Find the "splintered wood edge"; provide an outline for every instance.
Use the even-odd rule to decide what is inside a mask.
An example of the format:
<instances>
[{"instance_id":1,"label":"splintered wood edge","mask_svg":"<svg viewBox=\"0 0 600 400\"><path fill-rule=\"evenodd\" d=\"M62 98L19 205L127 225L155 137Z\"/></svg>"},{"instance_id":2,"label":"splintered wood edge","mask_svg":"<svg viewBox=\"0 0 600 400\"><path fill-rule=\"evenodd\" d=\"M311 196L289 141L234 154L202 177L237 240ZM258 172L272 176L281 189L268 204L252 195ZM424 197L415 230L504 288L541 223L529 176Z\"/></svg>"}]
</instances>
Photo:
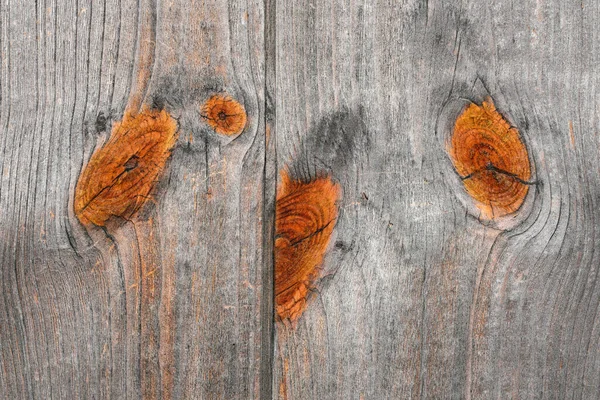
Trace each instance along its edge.
<instances>
[{"instance_id":1,"label":"splintered wood edge","mask_svg":"<svg viewBox=\"0 0 600 400\"><path fill-rule=\"evenodd\" d=\"M306 308L309 294L321 276L323 258L329 244L338 216L337 203L341 196L341 187L328 176L320 177L308 182L292 179L286 170L281 170L281 182L277 192L276 213L275 268L275 302L277 314L281 320L288 320L294 324Z\"/></svg>"},{"instance_id":2,"label":"splintered wood edge","mask_svg":"<svg viewBox=\"0 0 600 400\"><path fill-rule=\"evenodd\" d=\"M104 146L94 152L80 175L75 189L74 212L82 224L102 226L112 217L131 218L147 199L158 177L164 168L177 138L177 122L165 111L145 109L137 115L126 115L122 121L114 124L110 138Z\"/></svg>"}]
</instances>

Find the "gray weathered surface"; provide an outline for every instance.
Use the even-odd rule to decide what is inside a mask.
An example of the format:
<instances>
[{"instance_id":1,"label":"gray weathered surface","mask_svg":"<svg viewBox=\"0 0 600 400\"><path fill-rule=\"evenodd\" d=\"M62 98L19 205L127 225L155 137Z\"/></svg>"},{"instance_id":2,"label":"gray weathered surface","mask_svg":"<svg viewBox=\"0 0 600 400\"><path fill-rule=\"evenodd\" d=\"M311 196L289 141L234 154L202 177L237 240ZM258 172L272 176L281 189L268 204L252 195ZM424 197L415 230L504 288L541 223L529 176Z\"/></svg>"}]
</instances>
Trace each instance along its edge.
<instances>
[{"instance_id":1,"label":"gray weathered surface","mask_svg":"<svg viewBox=\"0 0 600 400\"><path fill-rule=\"evenodd\" d=\"M32 2L0 0L0 397L9 399L134 398L280 398L284 399L485 398L600 399L599 252L600 144L597 89L600 66L597 31L600 5L593 2L440 0L391 2L347 1L268 1L224 2L129 0ZM532 207L506 232L485 225L466 212L440 137L449 101L460 96L479 101L487 93L524 136L537 174ZM107 139L111 124L142 104L164 106L180 123L180 139L153 198L136 219L100 229L84 229L73 215L73 193L78 175L94 149ZM321 171L330 172L344 190L337 227L324 266L327 273L294 330L276 321L272 338L272 227L276 170L286 165L305 179ZM211 92L224 90L241 101L247 109L250 125L238 139L219 137L200 120L199 107Z\"/></svg>"},{"instance_id":2,"label":"gray weathered surface","mask_svg":"<svg viewBox=\"0 0 600 400\"><path fill-rule=\"evenodd\" d=\"M277 325L274 392L287 399L326 398L599 398L600 388L598 253L599 144L598 125L598 4L593 2L529 1L422 1L380 2L335 0L330 2L279 2L277 12L277 96L278 160L282 164L304 152L325 151L304 144L329 115L346 109L364 121L367 132L336 133L345 144L353 137L369 136L370 149L353 153L343 166L336 162L331 169L344 188L343 210L325 268L338 271L324 281L295 331ZM454 97L481 98L480 86L486 86L498 108L523 132L541 184L537 186L533 209L522 223L505 232L487 228L466 213L458 194L436 126L447 100ZM315 159L313 166L328 167Z\"/></svg>"},{"instance_id":3,"label":"gray weathered surface","mask_svg":"<svg viewBox=\"0 0 600 400\"><path fill-rule=\"evenodd\" d=\"M264 9L261 1L240 3L187 1L177 2L144 0L28 2L5 0L0 7L1 22L0 259L2 265L0 307L0 397L8 399L167 398L259 398L271 388L261 375L261 364L269 366L270 332L263 333L263 320L272 307L263 307L263 178L265 161L264 88ZM180 138L153 198L136 219L102 229L83 229L72 212L72 197L78 175L94 148L106 141L112 123L143 105L163 105L180 123ZM244 104L250 118L245 132L234 140L221 138L200 118L200 106L211 93L224 90Z\"/></svg>"}]
</instances>

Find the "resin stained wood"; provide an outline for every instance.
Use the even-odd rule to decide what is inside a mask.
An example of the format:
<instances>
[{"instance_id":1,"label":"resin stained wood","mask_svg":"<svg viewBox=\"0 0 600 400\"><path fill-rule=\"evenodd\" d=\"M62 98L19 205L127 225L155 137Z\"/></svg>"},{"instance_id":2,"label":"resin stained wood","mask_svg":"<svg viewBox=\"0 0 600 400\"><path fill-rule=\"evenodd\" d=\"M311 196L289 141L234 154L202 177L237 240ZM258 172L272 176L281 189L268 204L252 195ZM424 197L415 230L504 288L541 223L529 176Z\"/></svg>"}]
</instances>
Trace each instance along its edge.
<instances>
[{"instance_id":1,"label":"resin stained wood","mask_svg":"<svg viewBox=\"0 0 600 400\"><path fill-rule=\"evenodd\" d=\"M0 0L0 285L0 399L189 399L198 398L257 399L270 397L271 331L267 323L272 315L272 276L265 270L273 256L269 245L274 217L275 180L267 177L272 156L266 154L265 5L263 1L233 2L105 0L18 2ZM249 115L236 125L244 133L231 137L218 133L202 116L202 107L212 95L227 93Z\"/></svg>"}]
</instances>

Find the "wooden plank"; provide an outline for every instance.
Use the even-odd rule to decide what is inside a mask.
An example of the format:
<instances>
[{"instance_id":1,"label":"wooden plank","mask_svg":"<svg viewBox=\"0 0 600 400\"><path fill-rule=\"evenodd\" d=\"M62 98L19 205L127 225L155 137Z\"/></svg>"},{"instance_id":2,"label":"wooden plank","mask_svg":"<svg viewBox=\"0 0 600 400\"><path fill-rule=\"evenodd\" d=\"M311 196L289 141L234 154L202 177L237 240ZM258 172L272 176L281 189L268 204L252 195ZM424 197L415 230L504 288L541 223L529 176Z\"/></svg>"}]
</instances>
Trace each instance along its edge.
<instances>
[{"instance_id":1,"label":"wooden plank","mask_svg":"<svg viewBox=\"0 0 600 400\"><path fill-rule=\"evenodd\" d=\"M122 0L25 3L3 0L0 6L1 23L0 248L2 271L0 305L0 394L9 398L270 398L270 378L265 382L261 372L270 370L270 335L271 303L262 299L271 291L269 264L264 265L263 235L271 236L270 228L263 226L265 196L275 189L265 186L265 102L264 7L262 2L134 1ZM145 107L164 109L179 123L179 139L150 197L138 213L125 219L114 218L103 227L81 225L73 211L73 197L78 177L94 151L108 141L113 124ZM230 137L217 134L202 116L202 104L216 92L224 92L242 104L248 116L244 132Z\"/></svg>"},{"instance_id":2,"label":"wooden plank","mask_svg":"<svg viewBox=\"0 0 600 400\"><path fill-rule=\"evenodd\" d=\"M7 398L436 398L600 398L598 252L598 151L597 83L599 54L596 33L598 4L550 1L510 2L437 1L367 2L358 0L267 2L116 0L46 1L38 4L0 0L0 393ZM179 123L179 139L149 199L137 213L99 226L82 225L73 211L77 180L93 153L109 140L113 124L145 107L164 109ZM519 130L533 170L528 183L487 167L480 171L502 182L529 186L525 203L511 217L486 216L466 191L445 146L464 104L481 104L488 95L505 119ZM276 320L276 337L272 338L273 292L273 246L287 237L275 234L275 183L279 169L287 169L292 179L306 183L324 178L317 187L330 194L342 188L336 212L321 213L336 222L320 221L308 237L329 245L321 262L321 249L308 257L324 278L308 283L308 304L296 321ZM216 134L201 107L212 94L224 92L244 105L248 123L241 136ZM320 198L308 189L300 198L310 205Z\"/></svg>"},{"instance_id":3,"label":"wooden plank","mask_svg":"<svg viewBox=\"0 0 600 400\"><path fill-rule=\"evenodd\" d=\"M593 27L599 7L594 3L532 2L405 1L396 3L337 0L325 3L305 1L279 2L277 9L277 150L279 167L289 166L297 178L311 179L327 173L343 188L339 217L322 267L326 276L315 285L306 310L296 323L277 321L273 390L281 399L388 398L598 398L600 385L598 342L598 236L598 117L597 96L598 42ZM504 117L521 132L535 172L526 203L513 217L498 222L477 214L449 160L444 143L457 115L456 102L466 97L479 105L488 94Z\"/></svg>"}]
</instances>

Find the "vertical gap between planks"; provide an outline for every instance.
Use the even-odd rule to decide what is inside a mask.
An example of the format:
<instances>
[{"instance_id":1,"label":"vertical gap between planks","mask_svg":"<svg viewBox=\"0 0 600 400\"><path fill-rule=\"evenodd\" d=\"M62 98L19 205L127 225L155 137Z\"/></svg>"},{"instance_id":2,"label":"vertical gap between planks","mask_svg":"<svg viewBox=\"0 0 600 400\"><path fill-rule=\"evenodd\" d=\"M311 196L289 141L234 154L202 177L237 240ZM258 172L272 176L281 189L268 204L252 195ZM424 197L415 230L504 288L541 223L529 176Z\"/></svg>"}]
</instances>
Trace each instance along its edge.
<instances>
[{"instance_id":1,"label":"vertical gap between planks","mask_svg":"<svg viewBox=\"0 0 600 400\"><path fill-rule=\"evenodd\" d=\"M262 328L260 378L260 399L272 399L274 351L274 269L275 206L277 176L276 155L276 131L275 122L276 110L274 99L276 84L276 0L264 0L264 55L265 59L264 102L265 155L263 175L263 237L262 243L263 249L262 288L261 316Z\"/></svg>"}]
</instances>

